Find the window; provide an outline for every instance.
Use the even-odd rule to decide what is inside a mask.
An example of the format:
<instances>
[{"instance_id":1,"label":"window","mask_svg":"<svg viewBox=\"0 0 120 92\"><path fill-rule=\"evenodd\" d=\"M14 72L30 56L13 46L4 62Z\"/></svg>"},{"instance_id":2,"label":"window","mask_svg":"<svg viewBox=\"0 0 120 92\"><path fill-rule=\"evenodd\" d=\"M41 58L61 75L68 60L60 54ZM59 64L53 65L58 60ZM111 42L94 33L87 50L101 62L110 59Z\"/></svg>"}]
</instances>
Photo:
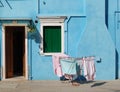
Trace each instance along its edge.
<instances>
[{"instance_id":1,"label":"window","mask_svg":"<svg viewBox=\"0 0 120 92\"><path fill-rule=\"evenodd\" d=\"M43 45L44 49L43 47L43 52L47 53L52 52L61 52L61 26L44 26L43 29Z\"/></svg>"},{"instance_id":2,"label":"window","mask_svg":"<svg viewBox=\"0 0 120 92\"><path fill-rule=\"evenodd\" d=\"M44 55L51 55L55 53L64 53L64 21L66 17L40 17L40 21L41 31L40 29L41 33L40 31L41 35L41 42L40 49L41 47L40 52L40 53Z\"/></svg>"}]
</instances>

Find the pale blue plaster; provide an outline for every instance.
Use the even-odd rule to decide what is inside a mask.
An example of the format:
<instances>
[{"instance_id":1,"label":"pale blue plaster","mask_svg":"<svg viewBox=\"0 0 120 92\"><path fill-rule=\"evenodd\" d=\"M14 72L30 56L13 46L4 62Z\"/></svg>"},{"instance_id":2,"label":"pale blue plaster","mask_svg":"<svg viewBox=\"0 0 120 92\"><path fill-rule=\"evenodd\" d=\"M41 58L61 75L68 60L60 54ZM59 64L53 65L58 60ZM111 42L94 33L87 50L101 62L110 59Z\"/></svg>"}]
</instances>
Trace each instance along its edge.
<instances>
[{"instance_id":1,"label":"pale blue plaster","mask_svg":"<svg viewBox=\"0 0 120 92\"><path fill-rule=\"evenodd\" d=\"M87 12L87 23L86 28L83 34L79 43L78 52L79 50L78 55L81 56L97 56L101 58L101 63L96 63L96 79L101 79L102 81L103 77L105 79L115 79L115 49L114 44L112 40L105 24L105 9L104 4L105 4L104 0L100 0L99 3L100 4L95 4L99 2L95 0L87 0L86 2L87 6L86 4ZM106 71L111 71L109 72L105 72L106 68L108 70Z\"/></svg>"},{"instance_id":2,"label":"pale blue plaster","mask_svg":"<svg viewBox=\"0 0 120 92\"><path fill-rule=\"evenodd\" d=\"M36 16L37 14L37 12L38 8L37 10L38 5L37 7L38 3L37 5L37 0L8 0L9 3L11 7L10 9L9 5L4 1L6 0L1 0L2 4L3 2L4 7L0 7L0 17L3 18L24 18L22 17L27 18L31 18Z\"/></svg>"},{"instance_id":3,"label":"pale blue plaster","mask_svg":"<svg viewBox=\"0 0 120 92\"><path fill-rule=\"evenodd\" d=\"M86 10L85 5L85 0L41 0L40 3L40 14L43 15L69 15L67 16L72 15L70 16L75 15L81 15L81 16L85 15L85 8Z\"/></svg>"},{"instance_id":4,"label":"pale blue plaster","mask_svg":"<svg viewBox=\"0 0 120 92\"><path fill-rule=\"evenodd\" d=\"M120 16L120 0L115 0L117 1L111 0L109 0L109 14L108 19L109 17L109 23L108 21L109 25L109 30L111 34L111 38L112 37L115 44L116 50L116 78L120 78L120 58L119 60L120 56L120 47L119 49L120 43L120 39L119 41L120 37L120 22L119 24Z\"/></svg>"},{"instance_id":5,"label":"pale blue plaster","mask_svg":"<svg viewBox=\"0 0 120 92\"><path fill-rule=\"evenodd\" d=\"M115 27L116 29L115 24L115 18L116 20L115 15L115 11L117 11L117 0L109 0L108 5L109 5L108 10L108 29L115 44L116 37L115 39Z\"/></svg>"},{"instance_id":6,"label":"pale blue plaster","mask_svg":"<svg viewBox=\"0 0 120 92\"><path fill-rule=\"evenodd\" d=\"M40 47L39 49L40 40L39 42L40 38L38 34L40 33L32 33L34 34L30 35L28 43L29 45L29 50L28 48L29 52L29 79L32 80L30 79L35 80L53 80L57 79L58 81L58 77L54 74L52 61L52 57L50 56L44 56L40 55Z\"/></svg>"},{"instance_id":7,"label":"pale blue plaster","mask_svg":"<svg viewBox=\"0 0 120 92\"><path fill-rule=\"evenodd\" d=\"M79 17L81 16L77 17L73 16L75 17L71 17L70 21L68 23L68 28L67 33L68 37L66 42L68 46L67 47L67 52L68 50L67 54L73 57L77 57L77 53L78 49L77 50L79 42L79 41L84 30L82 29L85 29L86 21L86 17Z\"/></svg>"}]
</instances>

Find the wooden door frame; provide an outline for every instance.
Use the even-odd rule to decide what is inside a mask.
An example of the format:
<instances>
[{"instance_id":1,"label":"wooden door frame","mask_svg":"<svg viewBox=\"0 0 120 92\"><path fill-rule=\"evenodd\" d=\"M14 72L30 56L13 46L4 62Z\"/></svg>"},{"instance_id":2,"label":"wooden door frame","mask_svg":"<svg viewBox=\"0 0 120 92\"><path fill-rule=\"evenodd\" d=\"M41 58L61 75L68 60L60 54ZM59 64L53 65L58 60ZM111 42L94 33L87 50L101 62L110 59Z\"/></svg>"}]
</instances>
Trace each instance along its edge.
<instances>
[{"instance_id":1,"label":"wooden door frame","mask_svg":"<svg viewBox=\"0 0 120 92\"><path fill-rule=\"evenodd\" d=\"M5 80L6 78L6 68L5 64L6 66L5 57L5 27L8 26L14 27L15 26L21 27L24 26L25 28L25 79L28 80L28 60L27 53L28 55L27 51L28 53L27 46L28 46L27 41L28 41L27 36L27 24L3 24L2 27L2 46L3 50L2 51L3 58L2 62L3 60L2 64L3 68L2 66L2 80Z\"/></svg>"}]
</instances>

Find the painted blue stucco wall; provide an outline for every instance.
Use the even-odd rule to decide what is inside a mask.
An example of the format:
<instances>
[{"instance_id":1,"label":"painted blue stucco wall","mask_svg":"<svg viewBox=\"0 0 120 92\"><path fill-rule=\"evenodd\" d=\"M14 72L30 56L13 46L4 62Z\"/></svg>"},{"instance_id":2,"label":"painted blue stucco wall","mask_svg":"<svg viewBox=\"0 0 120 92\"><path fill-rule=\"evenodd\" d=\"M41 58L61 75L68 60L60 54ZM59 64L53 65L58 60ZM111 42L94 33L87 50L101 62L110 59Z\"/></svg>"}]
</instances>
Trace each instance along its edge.
<instances>
[{"instance_id":1,"label":"painted blue stucco wall","mask_svg":"<svg viewBox=\"0 0 120 92\"><path fill-rule=\"evenodd\" d=\"M64 30L65 38L65 48L64 52L69 55L71 56L75 56L77 55L76 51L78 50L76 49L72 49L76 47L73 44L74 41L77 44L78 42L80 42L76 40L76 35L78 35L82 34L86 21L85 13L85 1L81 1L77 0L75 3L74 0L69 1L69 4L67 0L65 1L58 0L54 0L54 8L53 5L52 0L41 0L40 5L40 10L38 16L67 16L67 18L65 22L65 32ZM33 40L32 43L32 48L35 48L33 49L32 50L32 77L33 81L35 79L52 80L59 79L54 73L53 71L52 58L51 56L43 56L39 54L39 43L36 44L35 40ZM81 8L80 9L76 7L80 7L79 6L80 4ZM71 6L75 6L75 7L71 7ZM40 25L38 24L37 24L38 26ZM39 33L41 31L40 29ZM39 69L39 74L38 72ZM62 4L62 8L61 6ZM83 6L84 8L82 8ZM37 39L36 37L35 39ZM72 11L69 11L70 10Z\"/></svg>"},{"instance_id":2,"label":"painted blue stucco wall","mask_svg":"<svg viewBox=\"0 0 120 92\"><path fill-rule=\"evenodd\" d=\"M70 16L69 22L67 24L68 26L66 27L68 27L66 35L67 34L66 38L67 37L66 39L65 37L65 41L67 48L66 46L66 51L64 52L71 56L73 57L77 57L78 52L77 54L78 48L77 50L79 43L79 41L83 32L85 28L86 22L86 17L84 16L78 16L80 17L76 16L72 16L71 18ZM76 38L77 37L79 38Z\"/></svg>"},{"instance_id":3,"label":"painted blue stucco wall","mask_svg":"<svg viewBox=\"0 0 120 92\"><path fill-rule=\"evenodd\" d=\"M114 30L114 26L112 26L114 23L114 14L112 14L116 8L115 6L109 7L109 10L108 25L108 29L105 23L105 0L53 0L8 0L11 6L11 8L4 0L0 0L4 3L4 7L0 7L0 18L32 18L33 20L37 19L36 16L67 16L67 18L65 21L65 28L64 35L65 33L64 45L65 49L64 52L70 56L72 57L76 57L93 56L97 57L102 61L98 62L95 61L96 71L96 80L115 79L116 73L115 43ZM59 78L55 75L53 71L52 58L51 56L44 56L40 55L40 31L41 33L40 26L40 22L38 18L38 23L35 24L37 28L35 32L31 34L28 34L28 63L29 79L36 80L58 80ZM111 0L111 2L109 2L109 5L112 5L112 3L116 5L117 2L114 2L114 0ZM0 42L2 39L2 31L0 31ZM1 61L2 63L2 59L0 59Z\"/></svg>"},{"instance_id":4,"label":"painted blue stucco wall","mask_svg":"<svg viewBox=\"0 0 120 92\"><path fill-rule=\"evenodd\" d=\"M86 7L85 9L85 0L75 0L77 1L71 0L41 0L40 3L40 15L53 15L51 16L55 15L59 15L60 17L60 15L65 16L66 15L70 16L75 15L76 16L77 15L81 15L81 16L85 15L86 12L85 11Z\"/></svg>"},{"instance_id":5,"label":"painted blue stucco wall","mask_svg":"<svg viewBox=\"0 0 120 92\"><path fill-rule=\"evenodd\" d=\"M0 7L0 17L3 18L31 18L36 16L38 12L36 11L38 11L37 6L38 8L37 0L7 0L8 2L7 4L6 0L1 0L1 1L3 5L3 7Z\"/></svg>"},{"instance_id":6,"label":"painted blue stucco wall","mask_svg":"<svg viewBox=\"0 0 120 92\"><path fill-rule=\"evenodd\" d=\"M96 62L96 71L97 79L103 79L101 78L108 79L114 79L115 77L115 49L114 44L111 38L110 33L109 33L105 24L105 0L100 0L99 3L100 4L95 4L99 2L95 0L86 0L87 17L87 22L85 30L80 40L78 49L79 51L79 55L82 56L87 56L92 55L100 58L101 60L101 62L99 63ZM104 71L107 69L107 72Z\"/></svg>"},{"instance_id":7,"label":"painted blue stucco wall","mask_svg":"<svg viewBox=\"0 0 120 92\"><path fill-rule=\"evenodd\" d=\"M120 46L119 48L120 44L120 39L119 41L120 37L120 22L119 24L120 16L120 0L112 1L114 0L109 0L109 8L108 15L109 13L108 20L108 28L112 38L114 42L116 49L115 47L116 51L116 62L115 60L116 64L116 77L119 78L120 76L120 58L119 60L120 56Z\"/></svg>"}]
</instances>

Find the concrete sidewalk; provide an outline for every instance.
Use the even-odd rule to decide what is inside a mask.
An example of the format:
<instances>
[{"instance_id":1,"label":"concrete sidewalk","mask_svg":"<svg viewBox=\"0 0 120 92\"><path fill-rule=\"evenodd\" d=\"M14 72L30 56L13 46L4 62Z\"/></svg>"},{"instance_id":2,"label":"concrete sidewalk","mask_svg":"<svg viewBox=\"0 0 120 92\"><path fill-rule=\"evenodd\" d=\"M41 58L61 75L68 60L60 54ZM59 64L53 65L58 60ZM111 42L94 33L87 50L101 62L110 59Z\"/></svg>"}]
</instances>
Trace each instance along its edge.
<instances>
[{"instance_id":1,"label":"concrete sidewalk","mask_svg":"<svg viewBox=\"0 0 120 92\"><path fill-rule=\"evenodd\" d=\"M40 80L42 81L1 81L0 84L0 92L120 92L120 80L106 81L97 81L89 82L81 84L79 85L81 86L73 86L71 83L58 81L50 80L42 80L44 81Z\"/></svg>"}]
</instances>

